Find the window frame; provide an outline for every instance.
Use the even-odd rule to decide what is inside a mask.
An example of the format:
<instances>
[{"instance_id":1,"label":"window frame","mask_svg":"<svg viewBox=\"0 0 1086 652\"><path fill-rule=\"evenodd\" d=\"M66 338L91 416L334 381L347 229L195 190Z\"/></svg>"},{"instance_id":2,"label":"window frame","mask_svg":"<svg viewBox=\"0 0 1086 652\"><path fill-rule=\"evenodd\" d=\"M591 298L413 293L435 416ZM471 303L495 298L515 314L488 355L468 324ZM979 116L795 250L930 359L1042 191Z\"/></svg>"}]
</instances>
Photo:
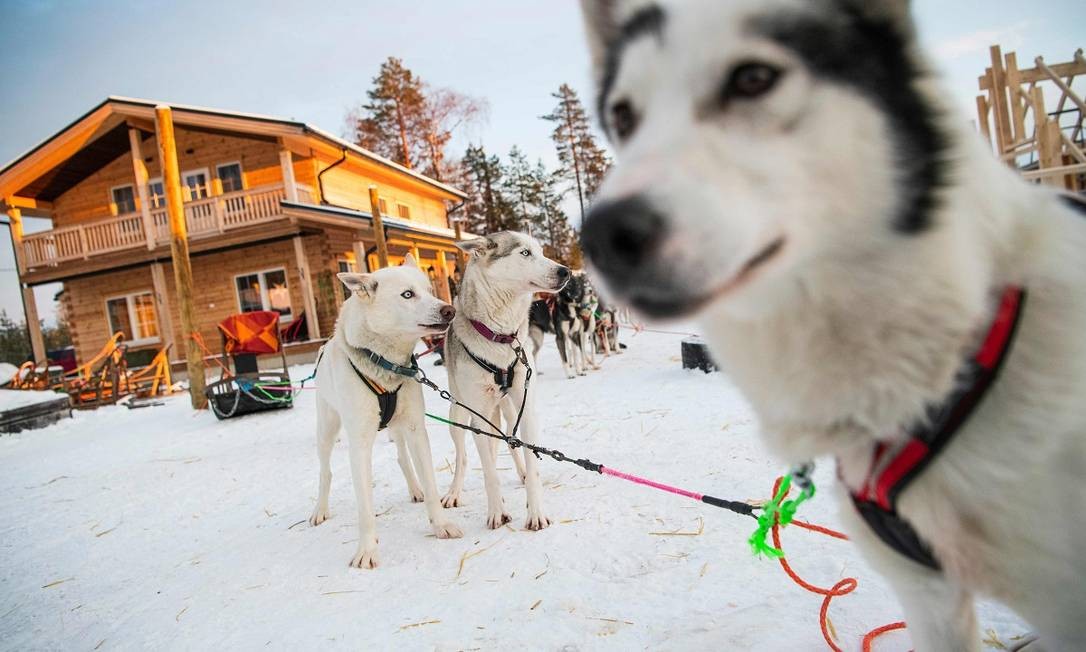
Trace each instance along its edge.
<instances>
[{"instance_id":1,"label":"window frame","mask_svg":"<svg viewBox=\"0 0 1086 652\"><path fill-rule=\"evenodd\" d=\"M241 192L247 188L247 184L245 178L244 168L240 160L232 160L215 164L215 178L219 180L221 186L222 178L220 174L221 168L237 165L239 172L239 180L241 184L241 187L235 190L227 191L223 188L223 194L227 194L230 192Z\"/></svg>"},{"instance_id":2,"label":"window frame","mask_svg":"<svg viewBox=\"0 0 1086 652\"><path fill-rule=\"evenodd\" d=\"M288 268L284 266L275 267L235 274L232 281L238 314L245 314L242 308L240 292L237 283L237 279L254 275L258 276L260 287L260 298L263 311L274 311L270 306L269 290L266 281L266 274L276 272L282 272L285 280L288 300L290 304L290 316L280 315L280 324L291 323L296 317L293 301L290 295L290 284Z\"/></svg>"},{"instance_id":3,"label":"window frame","mask_svg":"<svg viewBox=\"0 0 1086 652\"><path fill-rule=\"evenodd\" d=\"M159 176L157 177L149 178L147 182L147 190L149 210L153 211L166 209L167 203L164 181L163 177ZM156 205L154 199L157 195L152 191L152 185L159 184L163 186L163 191L161 195L161 205Z\"/></svg>"},{"instance_id":4,"label":"window frame","mask_svg":"<svg viewBox=\"0 0 1086 652\"><path fill-rule=\"evenodd\" d=\"M112 316L109 307L111 302L119 300L125 300L129 322L128 326L134 337L126 342L131 346L141 346L162 343L161 327L158 303L153 289L146 289L117 295L108 296L104 297L104 304L106 320L111 336L117 331L113 330ZM134 298L145 295L150 297L154 311L154 321L158 334L151 337L139 337L139 322L136 311Z\"/></svg>"},{"instance_id":5,"label":"window frame","mask_svg":"<svg viewBox=\"0 0 1086 652\"><path fill-rule=\"evenodd\" d=\"M378 197L378 208L382 216L391 216L388 207L388 203L386 199L382 197Z\"/></svg>"},{"instance_id":6,"label":"window frame","mask_svg":"<svg viewBox=\"0 0 1086 652\"><path fill-rule=\"evenodd\" d=\"M411 220L411 207L407 204L400 202L396 202L397 212L396 218L400 219Z\"/></svg>"},{"instance_id":7,"label":"window frame","mask_svg":"<svg viewBox=\"0 0 1086 652\"><path fill-rule=\"evenodd\" d=\"M179 177L184 203L196 201L201 201L213 197L212 186L212 178L209 167L195 168L181 171ZM191 175L203 173L205 177L205 185L206 197L196 198L192 195L191 189L186 182L186 176Z\"/></svg>"},{"instance_id":8,"label":"window frame","mask_svg":"<svg viewBox=\"0 0 1086 652\"><path fill-rule=\"evenodd\" d=\"M111 209L114 217L136 213L140 211L139 202L139 197L134 184L130 183L116 185L109 188L109 200ZM133 211L121 211L116 201L114 193L117 189L129 188L132 191Z\"/></svg>"}]
</instances>

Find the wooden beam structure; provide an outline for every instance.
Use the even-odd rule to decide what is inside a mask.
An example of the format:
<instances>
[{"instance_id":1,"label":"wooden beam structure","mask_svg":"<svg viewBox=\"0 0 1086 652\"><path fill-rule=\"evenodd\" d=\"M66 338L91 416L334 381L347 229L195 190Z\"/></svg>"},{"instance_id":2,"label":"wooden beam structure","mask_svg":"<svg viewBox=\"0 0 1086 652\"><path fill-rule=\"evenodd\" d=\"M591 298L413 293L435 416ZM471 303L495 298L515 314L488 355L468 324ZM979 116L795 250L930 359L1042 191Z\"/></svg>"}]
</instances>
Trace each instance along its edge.
<instances>
[{"instance_id":1,"label":"wooden beam structure","mask_svg":"<svg viewBox=\"0 0 1086 652\"><path fill-rule=\"evenodd\" d=\"M377 247L377 252L380 268L385 268L389 266L388 255L388 247L385 237L382 214L381 215L378 193L376 186L370 186L369 193L375 240Z\"/></svg>"},{"instance_id":2,"label":"wooden beam structure","mask_svg":"<svg viewBox=\"0 0 1086 652\"><path fill-rule=\"evenodd\" d=\"M292 238L295 253L297 268L302 281L303 300L305 304L307 335L309 340L316 340L320 338L320 329L316 306L314 280L311 275L309 264L304 249L303 236L297 235Z\"/></svg>"},{"instance_id":3,"label":"wooden beam structure","mask_svg":"<svg viewBox=\"0 0 1086 652\"><path fill-rule=\"evenodd\" d=\"M295 203L299 202L298 191L293 164L292 153L290 149L284 148L279 151L280 165L284 183L284 188L286 200Z\"/></svg>"},{"instance_id":4,"label":"wooden beam structure","mask_svg":"<svg viewBox=\"0 0 1086 652\"><path fill-rule=\"evenodd\" d=\"M177 153L171 107L159 104L155 109L155 124L169 220L171 254L181 318L182 336L186 342L186 358L191 404L194 409L205 409L207 402L205 394L205 372L200 348L193 336L198 329L193 298L192 275Z\"/></svg>"},{"instance_id":5,"label":"wooden beam structure","mask_svg":"<svg viewBox=\"0 0 1086 652\"><path fill-rule=\"evenodd\" d=\"M177 347L173 327L173 323L169 306L169 297L164 265L160 262L156 261L150 265L154 292L156 313L160 330L160 335L163 347L171 347L176 355L181 349Z\"/></svg>"},{"instance_id":6,"label":"wooden beam structure","mask_svg":"<svg viewBox=\"0 0 1086 652\"><path fill-rule=\"evenodd\" d=\"M148 186L149 174L142 153L141 146L142 138L140 130L130 127L128 131L135 182L141 215L144 227L148 250L153 250L155 246L155 230L150 210L150 204Z\"/></svg>"},{"instance_id":7,"label":"wooden beam structure","mask_svg":"<svg viewBox=\"0 0 1086 652\"><path fill-rule=\"evenodd\" d=\"M35 362L44 362L47 358L47 352L45 347L41 324L37 308L35 295L32 287L24 284L21 289L25 310L26 323L30 336L32 350Z\"/></svg>"}]
</instances>

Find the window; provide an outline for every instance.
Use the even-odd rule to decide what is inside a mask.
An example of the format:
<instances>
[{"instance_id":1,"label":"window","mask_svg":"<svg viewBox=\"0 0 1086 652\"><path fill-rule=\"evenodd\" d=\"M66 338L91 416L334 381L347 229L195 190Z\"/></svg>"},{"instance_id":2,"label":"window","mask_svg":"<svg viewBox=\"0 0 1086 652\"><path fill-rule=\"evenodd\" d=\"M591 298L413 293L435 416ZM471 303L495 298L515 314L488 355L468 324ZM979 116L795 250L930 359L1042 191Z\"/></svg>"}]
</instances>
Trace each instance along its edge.
<instances>
[{"instance_id":1,"label":"window","mask_svg":"<svg viewBox=\"0 0 1086 652\"><path fill-rule=\"evenodd\" d=\"M410 219L410 208L406 205L398 203L397 205L398 215L401 218L406 219Z\"/></svg>"},{"instance_id":2,"label":"window","mask_svg":"<svg viewBox=\"0 0 1086 652\"><path fill-rule=\"evenodd\" d=\"M221 182L223 193L227 193L239 191L243 189L242 171L240 163L219 164L216 169L217 176Z\"/></svg>"},{"instance_id":3,"label":"window","mask_svg":"<svg viewBox=\"0 0 1086 652\"><path fill-rule=\"evenodd\" d=\"M166 200L163 181L161 178L157 178L149 180L148 185L148 199L152 210L166 207Z\"/></svg>"},{"instance_id":4,"label":"window","mask_svg":"<svg viewBox=\"0 0 1086 652\"><path fill-rule=\"evenodd\" d=\"M235 282L239 308L242 313L266 310L274 311L279 313L281 322L286 322L293 319L289 289L285 269L278 269L251 273L235 277Z\"/></svg>"},{"instance_id":5,"label":"window","mask_svg":"<svg viewBox=\"0 0 1086 652\"><path fill-rule=\"evenodd\" d=\"M379 210L382 215L388 215L388 208L387 201L383 198L379 198L378 201Z\"/></svg>"},{"instance_id":6,"label":"window","mask_svg":"<svg viewBox=\"0 0 1086 652\"><path fill-rule=\"evenodd\" d=\"M121 215L136 212L136 207L135 194L133 185L118 186L111 189L111 200L115 208L115 215Z\"/></svg>"},{"instance_id":7,"label":"window","mask_svg":"<svg viewBox=\"0 0 1086 652\"><path fill-rule=\"evenodd\" d=\"M124 332L125 339L131 343L147 343L159 340L159 334L154 297L151 292L143 292L112 298L106 301L106 309L111 333Z\"/></svg>"},{"instance_id":8,"label":"window","mask_svg":"<svg viewBox=\"0 0 1086 652\"><path fill-rule=\"evenodd\" d=\"M210 192L209 175L206 169L185 172L181 174L182 187L187 188L187 201L194 201L206 198L210 196Z\"/></svg>"}]
</instances>

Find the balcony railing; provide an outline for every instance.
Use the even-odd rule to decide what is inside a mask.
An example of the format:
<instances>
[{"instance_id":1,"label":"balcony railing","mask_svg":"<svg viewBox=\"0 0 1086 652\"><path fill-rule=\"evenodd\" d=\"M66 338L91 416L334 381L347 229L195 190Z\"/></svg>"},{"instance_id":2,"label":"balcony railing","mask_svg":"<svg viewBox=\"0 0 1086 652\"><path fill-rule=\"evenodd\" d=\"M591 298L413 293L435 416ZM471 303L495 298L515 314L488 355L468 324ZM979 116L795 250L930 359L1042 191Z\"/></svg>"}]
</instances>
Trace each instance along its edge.
<instances>
[{"instance_id":1,"label":"balcony railing","mask_svg":"<svg viewBox=\"0 0 1086 652\"><path fill-rule=\"evenodd\" d=\"M44 266L129 249L167 244L170 238L169 220L166 208L155 208L150 211L153 239L149 239L141 212L130 213L107 219L70 226L24 236L23 243L25 265L29 268ZM284 217L279 203L287 197L283 184L273 184L188 202L183 205L189 237L194 239L212 236L229 230ZM312 203L312 190L306 186L298 185L299 202Z\"/></svg>"}]
</instances>

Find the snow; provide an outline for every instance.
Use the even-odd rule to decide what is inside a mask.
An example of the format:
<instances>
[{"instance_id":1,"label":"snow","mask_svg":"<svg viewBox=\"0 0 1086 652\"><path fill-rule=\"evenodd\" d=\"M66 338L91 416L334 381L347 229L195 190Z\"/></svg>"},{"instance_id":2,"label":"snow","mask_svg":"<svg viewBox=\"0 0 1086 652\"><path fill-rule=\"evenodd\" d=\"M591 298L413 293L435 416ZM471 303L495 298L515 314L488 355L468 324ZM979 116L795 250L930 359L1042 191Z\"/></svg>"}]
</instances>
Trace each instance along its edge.
<instances>
[{"instance_id":1,"label":"snow","mask_svg":"<svg viewBox=\"0 0 1086 652\"><path fill-rule=\"evenodd\" d=\"M486 530L482 479L472 446L463 506L453 512L466 537L442 542L429 534L424 507L411 504L390 442L379 436L374 465L381 567L371 572L348 568L357 536L354 499L344 442L333 453L332 519L315 529L306 524L317 491L313 392L303 392L294 408L219 423L209 412L191 412L186 395L171 397L164 406L133 410L116 406L80 413L46 429L0 438L0 649L268 648L459 649L824 649L817 621L821 598L796 587L773 561L752 558L746 543L755 522L719 509L546 460L541 463L546 511L556 523L542 532L523 531L523 489L512 470L502 471L505 500L514 522L496 531ZM585 378L564 379L552 341L545 346L537 383L545 445L619 469L724 498L764 499L780 467L762 450L751 411L725 376L681 370L679 334L624 334L630 349ZM818 585L830 586L846 575L860 579L856 593L834 600L829 615L845 650L858 650L863 632L902 617L888 587L848 543L792 529L784 531L784 545L797 572ZM834 527L839 524L829 490L833 465L825 462L815 475L824 492L801 508L802 518ZM1004 642L1028 630L1021 620L1002 607L984 603L980 609L981 626ZM444 425L430 426L439 486L448 486L452 446ZM880 638L882 651L909 649L907 633ZM440 398L427 392L430 411L445 414ZM431 378L444 385L444 371L425 362ZM312 367L295 367L292 378L308 377Z\"/></svg>"},{"instance_id":2,"label":"snow","mask_svg":"<svg viewBox=\"0 0 1086 652\"><path fill-rule=\"evenodd\" d=\"M61 399L67 398L66 394L61 394L50 391L22 390L8 390L0 389L0 412L11 410L36 404Z\"/></svg>"}]
</instances>

